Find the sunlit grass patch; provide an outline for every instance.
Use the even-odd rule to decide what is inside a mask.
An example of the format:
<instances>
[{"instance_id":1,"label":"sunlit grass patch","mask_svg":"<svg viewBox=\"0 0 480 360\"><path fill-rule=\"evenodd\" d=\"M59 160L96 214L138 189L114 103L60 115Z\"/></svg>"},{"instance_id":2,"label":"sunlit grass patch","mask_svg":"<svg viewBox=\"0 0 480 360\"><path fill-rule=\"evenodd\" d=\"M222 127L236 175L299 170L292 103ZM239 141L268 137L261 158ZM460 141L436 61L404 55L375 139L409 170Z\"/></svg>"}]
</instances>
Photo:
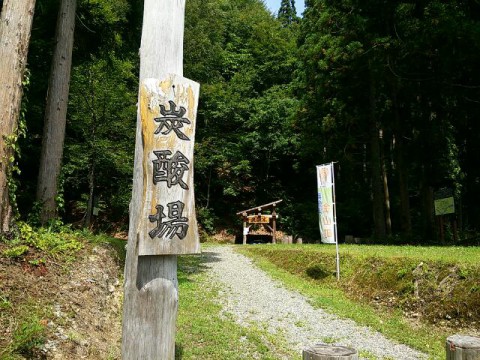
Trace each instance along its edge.
<instances>
[{"instance_id":1,"label":"sunlit grass patch","mask_svg":"<svg viewBox=\"0 0 480 360\"><path fill-rule=\"evenodd\" d=\"M270 334L259 324L251 324L246 328L237 323L232 315L223 311L221 289L218 284L213 283L205 271L206 256L202 256L183 256L179 258L179 291L180 295L177 328L176 358L184 360L191 359L259 359L272 360L282 358L295 359L298 354L291 353L286 347L282 336L278 334Z\"/></svg>"}]
</instances>

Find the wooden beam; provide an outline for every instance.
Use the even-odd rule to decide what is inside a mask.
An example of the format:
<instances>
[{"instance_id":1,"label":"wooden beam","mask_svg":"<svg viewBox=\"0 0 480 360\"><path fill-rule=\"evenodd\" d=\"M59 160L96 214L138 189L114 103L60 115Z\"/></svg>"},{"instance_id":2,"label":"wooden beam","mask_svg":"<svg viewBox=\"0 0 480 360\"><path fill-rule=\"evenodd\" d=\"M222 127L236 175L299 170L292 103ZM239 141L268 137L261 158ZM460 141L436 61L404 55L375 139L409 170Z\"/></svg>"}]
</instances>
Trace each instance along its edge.
<instances>
[{"instance_id":1,"label":"wooden beam","mask_svg":"<svg viewBox=\"0 0 480 360\"><path fill-rule=\"evenodd\" d=\"M240 215L241 215L246 212L246 213L254 211L260 211L265 208L272 206L276 206L277 204L282 202L284 200L279 200L266 204L258 206L245 210L240 211L235 214Z\"/></svg>"},{"instance_id":2,"label":"wooden beam","mask_svg":"<svg viewBox=\"0 0 480 360\"><path fill-rule=\"evenodd\" d=\"M268 224L262 224L265 229L271 233L273 233L273 228Z\"/></svg>"},{"instance_id":3,"label":"wooden beam","mask_svg":"<svg viewBox=\"0 0 480 360\"><path fill-rule=\"evenodd\" d=\"M272 225L273 229L272 230L272 243L275 244L276 242L276 204L273 205L272 218Z\"/></svg>"}]
</instances>

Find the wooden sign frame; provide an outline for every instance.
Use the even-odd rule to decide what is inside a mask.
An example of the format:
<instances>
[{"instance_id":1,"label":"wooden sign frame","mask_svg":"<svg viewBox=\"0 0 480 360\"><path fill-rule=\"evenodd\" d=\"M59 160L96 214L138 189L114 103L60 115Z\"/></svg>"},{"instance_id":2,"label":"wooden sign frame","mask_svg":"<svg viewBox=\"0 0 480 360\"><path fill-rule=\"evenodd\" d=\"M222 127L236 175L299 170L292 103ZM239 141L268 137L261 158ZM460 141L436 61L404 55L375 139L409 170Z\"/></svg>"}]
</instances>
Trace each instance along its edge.
<instances>
[{"instance_id":1,"label":"wooden sign frame","mask_svg":"<svg viewBox=\"0 0 480 360\"><path fill-rule=\"evenodd\" d=\"M266 215L260 214L262 215L251 215L247 216L247 223L250 224L270 224L270 223L272 219L272 215Z\"/></svg>"},{"instance_id":2,"label":"wooden sign frame","mask_svg":"<svg viewBox=\"0 0 480 360\"><path fill-rule=\"evenodd\" d=\"M143 199L142 214L139 225L139 255L194 254L201 252L195 213L193 174L193 158L199 89L198 83L174 74L170 74L162 79L149 78L142 81L140 92L140 102L139 106L142 128L143 158Z\"/></svg>"}]
</instances>

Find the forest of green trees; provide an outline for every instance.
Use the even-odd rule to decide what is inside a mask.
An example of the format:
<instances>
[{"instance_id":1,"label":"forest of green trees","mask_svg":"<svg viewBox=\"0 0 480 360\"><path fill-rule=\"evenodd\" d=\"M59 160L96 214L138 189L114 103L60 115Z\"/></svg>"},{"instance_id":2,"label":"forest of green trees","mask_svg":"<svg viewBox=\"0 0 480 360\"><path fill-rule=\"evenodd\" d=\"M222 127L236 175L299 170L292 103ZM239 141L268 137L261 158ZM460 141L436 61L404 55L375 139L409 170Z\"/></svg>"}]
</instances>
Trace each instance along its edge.
<instances>
[{"instance_id":1,"label":"forest of green trees","mask_svg":"<svg viewBox=\"0 0 480 360\"><path fill-rule=\"evenodd\" d=\"M294 0L283 0L278 14L271 14L261 0L187 0L184 51L184 76L201 84L195 151L195 188L197 215L202 229L209 234L219 229L242 229L236 211L282 198L280 229L312 241L319 239L315 165L335 161L339 239L351 235L384 242L428 244L439 243L477 244L480 227L480 84L480 0L368 0L306 0L305 13L296 15ZM1 166L0 187L0 232L8 236L19 219L39 226L53 220L101 231L116 231L127 228L132 183L140 41L143 11L143 0L27 0L35 9L22 52L28 49L28 59L18 59L19 79L11 85L3 80L0 97ZM434 194L444 188L453 190L456 213L444 219L445 240L439 238L438 218L434 214ZM0 42L7 44L8 33L21 27L8 27L17 1L2 0L1 5ZM8 54L0 49L0 80L12 72L6 67ZM22 86L23 94L15 111L4 111L17 101L9 93ZM55 73L67 94L54 97ZM73 50L69 50L68 32L61 28L60 16L71 33ZM59 116L58 122L50 123L51 111ZM62 118L60 101L68 105Z\"/></svg>"}]
</instances>

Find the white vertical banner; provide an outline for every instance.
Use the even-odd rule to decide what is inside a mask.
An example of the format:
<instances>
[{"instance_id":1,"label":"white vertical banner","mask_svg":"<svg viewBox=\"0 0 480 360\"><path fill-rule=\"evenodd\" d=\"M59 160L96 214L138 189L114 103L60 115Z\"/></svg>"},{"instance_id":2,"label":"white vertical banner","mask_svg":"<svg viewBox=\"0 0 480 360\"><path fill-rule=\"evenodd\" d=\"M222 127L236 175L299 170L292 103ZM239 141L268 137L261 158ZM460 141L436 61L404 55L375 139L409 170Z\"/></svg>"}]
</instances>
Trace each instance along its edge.
<instances>
[{"instance_id":1,"label":"white vertical banner","mask_svg":"<svg viewBox=\"0 0 480 360\"><path fill-rule=\"evenodd\" d=\"M333 167L333 163L327 164L317 166L318 199L319 225L322 243L331 244L336 244L336 231L335 227L334 198Z\"/></svg>"},{"instance_id":2,"label":"white vertical banner","mask_svg":"<svg viewBox=\"0 0 480 360\"><path fill-rule=\"evenodd\" d=\"M322 243L336 245L336 274L337 280L340 280L340 263L338 237L337 229L336 212L335 185L334 162L317 166L318 199L319 221L319 225Z\"/></svg>"}]
</instances>

